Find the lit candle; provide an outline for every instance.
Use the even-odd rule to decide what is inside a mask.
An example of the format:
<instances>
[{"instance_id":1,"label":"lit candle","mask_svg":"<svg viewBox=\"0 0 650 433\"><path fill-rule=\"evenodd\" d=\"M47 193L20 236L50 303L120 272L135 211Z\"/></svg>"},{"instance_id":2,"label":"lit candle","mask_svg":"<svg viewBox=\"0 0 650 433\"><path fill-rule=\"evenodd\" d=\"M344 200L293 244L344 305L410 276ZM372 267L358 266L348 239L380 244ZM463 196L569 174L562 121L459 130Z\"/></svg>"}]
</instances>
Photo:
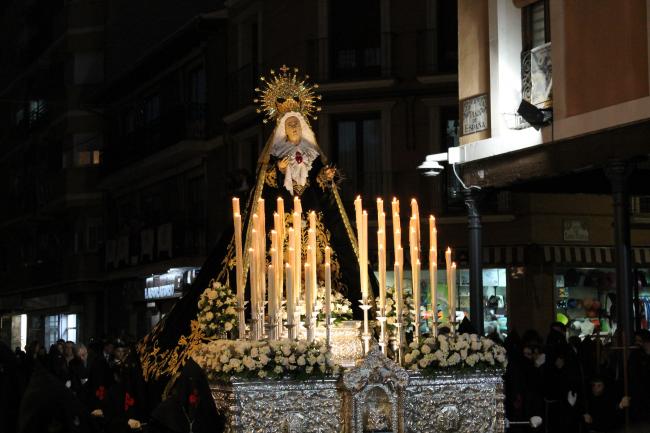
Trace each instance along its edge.
<instances>
[{"instance_id":1,"label":"lit candle","mask_svg":"<svg viewBox=\"0 0 650 433\"><path fill-rule=\"evenodd\" d=\"M235 197L233 197L232 201L233 213L236 214L241 214L240 209L240 207L239 198Z\"/></svg>"},{"instance_id":2,"label":"lit candle","mask_svg":"<svg viewBox=\"0 0 650 433\"><path fill-rule=\"evenodd\" d=\"M437 322L437 249L437 231L435 225L435 218L432 214L429 219L429 235L430 239L429 262L430 286L431 307L432 319L434 323Z\"/></svg>"},{"instance_id":3,"label":"lit candle","mask_svg":"<svg viewBox=\"0 0 650 433\"><path fill-rule=\"evenodd\" d=\"M255 254L254 248L249 248L248 253L249 251L250 264L249 269L251 308L250 312L251 316L251 339L257 339L256 330L254 326L256 318L257 309L256 296L257 287L256 282L256 275L255 271L256 265L256 260L254 260Z\"/></svg>"},{"instance_id":4,"label":"lit candle","mask_svg":"<svg viewBox=\"0 0 650 433\"><path fill-rule=\"evenodd\" d=\"M454 323L456 320L456 308L457 310L456 303L457 294L456 285L456 270L457 270L455 261L453 262L451 268L451 286L452 288L451 293L451 297L452 301L451 306L452 315L451 316Z\"/></svg>"},{"instance_id":5,"label":"lit candle","mask_svg":"<svg viewBox=\"0 0 650 433\"><path fill-rule=\"evenodd\" d=\"M294 332L293 328L294 322L295 306L293 290L293 280L292 269L290 263L286 263L285 267L286 271L286 280L287 300L286 304L287 314L287 325L289 338L292 338Z\"/></svg>"},{"instance_id":6,"label":"lit candle","mask_svg":"<svg viewBox=\"0 0 650 433\"><path fill-rule=\"evenodd\" d=\"M452 295L452 285L451 281L452 271L451 272L452 259L451 261L452 252L449 246L445 252L446 271L447 289L447 293L449 312L449 321L451 322L453 318L452 313L453 302Z\"/></svg>"},{"instance_id":7,"label":"lit candle","mask_svg":"<svg viewBox=\"0 0 650 433\"><path fill-rule=\"evenodd\" d=\"M362 237L363 241L362 246L363 249L361 266L360 273L362 276L361 287L362 291L363 299L368 299L368 241L367 237L368 221L368 216L367 211L363 211L362 218Z\"/></svg>"},{"instance_id":8,"label":"lit candle","mask_svg":"<svg viewBox=\"0 0 650 433\"><path fill-rule=\"evenodd\" d=\"M312 293L311 279L306 277L305 284L305 306L306 324L311 320L311 313L313 312ZM310 264L305 262L304 267L305 276L309 276L311 271L310 268Z\"/></svg>"},{"instance_id":9,"label":"lit candle","mask_svg":"<svg viewBox=\"0 0 650 433\"><path fill-rule=\"evenodd\" d=\"M269 334L272 339L276 339L277 338L275 330L276 326L277 312L277 299L275 291L275 273L273 265L269 265L267 273L268 287L268 302L269 330Z\"/></svg>"},{"instance_id":10,"label":"lit candle","mask_svg":"<svg viewBox=\"0 0 650 433\"><path fill-rule=\"evenodd\" d=\"M284 257L285 223L284 201L282 197L277 197L277 205L278 223L275 228L278 234L278 265L276 271L276 290L280 304L281 306L281 302L283 290L283 278L281 265Z\"/></svg>"},{"instance_id":11,"label":"lit candle","mask_svg":"<svg viewBox=\"0 0 650 433\"><path fill-rule=\"evenodd\" d=\"M314 294L314 299L311 300L315 302L315 294L317 291L318 286L317 281L317 267L316 258L317 253L316 236L317 232L316 221L316 214L313 210L309 214L309 221L310 227L308 232L309 244L311 248L309 260L310 260L311 275L310 275L312 287Z\"/></svg>"},{"instance_id":12,"label":"lit candle","mask_svg":"<svg viewBox=\"0 0 650 433\"><path fill-rule=\"evenodd\" d=\"M421 230L420 226L419 209L418 204L416 199L412 199L411 202L412 218L416 219L414 224L416 229L416 233L417 237L416 236L417 243L416 245L419 251L420 248L420 244L421 240L420 230Z\"/></svg>"},{"instance_id":13,"label":"lit candle","mask_svg":"<svg viewBox=\"0 0 650 433\"><path fill-rule=\"evenodd\" d=\"M302 238L301 217L300 213L294 211L293 216L294 242L294 257L295 261L293 265L294 273L294 284L293 288L296 301L300 299L302 290L301 289L301 274L302 266L301 262L302 248Z\"/></svg>"},{"instance_id":14,"label":"lit candle","mask_svg":"<svg viewBox=\"0 0 650 433\"><path fill-rule=\"evenodd\" d=\"M234 225L235 245L236 267L236 282L237 298L240 306L243 306L244 296L243 273L243 262L242 237L241 216L238 212L234 212Z\"/></svg>"},{"instance_id":15,"label":"lit candle","mask_svg":"<svg viewBox=\"0 0 650 433\"><path fill-rule=\"evenodd\" d=\"M331 267L330 258L331 250L328 245L325 249L325 299L324 303L326 318L328 324L331 316Z\"/></svg>"},{"instance_id":16,"label":"lit candle","mask_svg":"<svg viewBox=\"0 0 650 433\"><path fill-rule=\"evenodd\" d=\"M402 272L400 263L397 260L394 265L395 283L395 293L394 291L396 310L396 316L399 324L401 324L402 316L403 301L402 284L401 285L402 277ZM398 342L401 337L401 334L397 336Z\"/></svg>"},{"instance_id":17,"label":"lit candle","mask_svg":"<svg viewBox=\"0 0 650 433\"><path fill-rule=\"evenodd\" d=\"M362 234L362 204L361 197L359 196L358 195L354 202L357 232L357 237L358 241L361 238Z\"/></svg>"}]
</instances>

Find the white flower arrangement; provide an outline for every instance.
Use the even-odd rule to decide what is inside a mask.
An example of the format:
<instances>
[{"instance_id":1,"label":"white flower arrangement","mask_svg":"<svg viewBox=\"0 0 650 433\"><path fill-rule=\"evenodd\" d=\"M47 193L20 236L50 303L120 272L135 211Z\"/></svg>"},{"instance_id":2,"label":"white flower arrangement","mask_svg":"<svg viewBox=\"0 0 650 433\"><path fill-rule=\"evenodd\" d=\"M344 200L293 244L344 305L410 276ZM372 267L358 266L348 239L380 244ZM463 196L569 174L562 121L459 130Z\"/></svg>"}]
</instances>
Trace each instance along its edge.
<instances>
[{"instance_id":1,"label":"white flower arrangement","mask_svg":"<svg viewBox=\"0 0 650 433\"><path fill-rule=\"evenodd\" d=\"M404 364L408 370L420 370L425 374L434 372L441 369L456 369L460 370L483 369L504 369L507 365L506 351L504 347L495 343L491 339L473 334L459 334L451 336L440 335L436 338L431 337L424 339L419 343L411 342L404 357Z\"/></svg>"},{"instance_id":2,"label":"white flower arrangement","mask_svg":"<svg viewBox=\"0 0 650 433\"><path fill-rule=\"evenodd\" d=\"M206 371L208 378L228 381L232 376L253 379L279 378L288 377L295 379L307 379L339 374L339 367L333 360L332 355L324 343L318 340L312 343L284 339L286 340L261 340L257 341L227 340L214 340L204 345L193 355L193 359Z\"/></svg>"},{"instance_id":3,"label":"white flower arrangement","mask_svg":"<svg viewBox=\"0 0 650 433\"><path fill-rule=\"evenodd\" d=\"M388 332L392 333L396 333L397 309L395 295L395 288L388 286L386 288L386 323ZM404 304L402 308L402 321L404 325L404 333L412 333L414 328L414 314L415 308L411 290L405 289L404 292ZM380 306L380 297L376 297L376 305Z\"/></svg>"},{"instance_id":4,"label":"white flower arrangement","mask_svg":"<svg viewBox=\"0 0 650 433\"><path fill-rule=\"evenodd\" d=\"M350 301L338 291L332 290L330 301L332 323L337 324L343 321L352 320L353 313L352 309L352 305ZM315 309L319 312L317 320L324 322L325 320L325 312L324 308L325 300L325 289L324 282L318 282L324 285L319 285L316 302Z\"/></svg>"},{"instance_id":5,"label":"white flower arrangement","mask_svg":"<svg viewBox=\"0 0 650 433\"><path fill-rule=\"evenodd\" d=\"M198 303L198 314L197 316L199 327L206 337L212 337L219 335L236 332L238 319L237 308L237 301L236 297L228 286L215 281L211 281L210 285L200 296Z\"/></svg>"}]
</instances>

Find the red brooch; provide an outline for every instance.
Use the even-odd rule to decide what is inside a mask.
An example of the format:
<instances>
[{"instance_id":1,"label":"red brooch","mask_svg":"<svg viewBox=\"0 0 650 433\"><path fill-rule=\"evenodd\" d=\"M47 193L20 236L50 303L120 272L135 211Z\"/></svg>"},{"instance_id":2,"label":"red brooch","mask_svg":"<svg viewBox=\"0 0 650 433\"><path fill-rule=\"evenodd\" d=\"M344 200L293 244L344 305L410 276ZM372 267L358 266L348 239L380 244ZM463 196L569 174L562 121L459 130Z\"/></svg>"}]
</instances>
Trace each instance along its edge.
<instances>
[{"instance_id":1,"label":"red brooch","mask_svg":"<svg viewBox=\"0 0 650 433\"><path fill-rule=\"evenodd\" d=\"M191 406L196 407L198 404L200 398L199 397L198 391L195 389L194 389L188 398L189 403Z\"/></svg>"},{"instance_id":2,"label":"red brooch","mask_svg":"<svg viewBox=\"0 0 650 433\"><path fill-rule=\"evenodd\" d=\"M102 386L99 386L96 391L95 394L98 400L103 401L105 397L105 388L102 384Z\"/></svg>"},{"instance_id":3,"label":"red brooch","mask_svg":"<svg viewBox=\"0 0 650 433\"><path fill-rule=\"evenodd\" d=\"M301 152L297 151L295 155L295 159L298 164L302 163L303 162L303 158Z\"/></svg>"},{"instance_id":4,"label":"red brooch","mask_svg":"<svg viewBox=\"0 0 650 433\"><path fill-rule=\"evenodd\" d=\"M135 402L134 398L130 396L130 395L127 391L125 394L124 406L124 410L127 411L130 407L134 406Z\"/></svg>"}]
</instances>

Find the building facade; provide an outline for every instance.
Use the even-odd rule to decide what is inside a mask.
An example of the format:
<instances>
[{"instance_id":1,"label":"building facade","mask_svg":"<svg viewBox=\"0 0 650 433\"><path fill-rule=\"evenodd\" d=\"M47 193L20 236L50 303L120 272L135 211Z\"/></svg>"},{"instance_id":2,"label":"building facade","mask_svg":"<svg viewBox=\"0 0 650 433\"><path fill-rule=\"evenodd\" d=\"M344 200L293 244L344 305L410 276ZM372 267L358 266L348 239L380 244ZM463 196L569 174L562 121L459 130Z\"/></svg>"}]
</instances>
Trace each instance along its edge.
<instances>
[{"instance_id":1,"label":"building facade","mask_svg":"<svg viewBox=\"0 0 650 433\"><path fill-rule=\"evenodd\" d=\"M450 177L422 178L414 169L425 156L458 144L457 43L456 1L419 0L406 7L392 0L349 2L326 0L307 2L234 0L219 4L195 1L191 6L162 1L153 12L131 2L68 2L59 8L68 17L62 40L54 39L63 60L60 96L4 96L23 101L60 101L63 108L59 128L44 128L61 144L52 147L36 130L20 130L13 104L5 104L8 138L2 140L5 176L17 168L26 172L8 179L5 200L11 213L4 217L2 244L4 275L0 291L3 340L16 340L25 319L28 324L25 338L50 342L54 336L83 341L104 335L142 336L170 307L191 280L229 220L231 195L245 197L253 182L258 154L270 132L256 113L252 97L260 76L285 64L308 74L323 95L322 112L313 125L321 148L345 176L344 199L349 206L357 193L371 200L382 193L387 201L392 195L407 203L413 196L420 199L422 213L436 213L441 226L441 245L464 239L463 208ZM34 182L32 165L45 160L28 155L37 137L50 154L52 177L42 181L47 187L57 186L56 206L47 217L19 205L29 190L21 182ZM56 315L64 315L76 314L77 335L53 332L50 339L46 325L33 326L32 321ZM32 64L54 68L49 47L6 79L5 95L17 88L15 78L40 69ZM485 218L487 224L507 224L508 196L496 194L487 201L497 216ZM50 259L38 262L42 254L33 253L29 261L14 253L40 245L48 251ZM40 71L44 78L55 80L57 75ZM7 9L2 16L9 21L14 11ZM53 239L38 238L45 229ZM38 102L32 108L38 117Z\"/></svg>"},{"instance_id":2,"label":"building facade","mask_svg":"<svg viewBox=\"0 0 650 433\"><path fill-rule=\"evenodd\" d=\"M566 2L550 0L479 1L459 0L459 59L460 167L464 182L491 191L509 191L515 207L508 231L484 232L484 243L498 237L504 246L524 243L526 257L510 290L511 325L521 332L530 327L545 332L551 320L566 319L584 334L593 329L607 331L621 311L627 311L624 322L634 315L635 327L648 327L641 308L632 313L632 304L642 305L650 293L645 276L650 263L647 196L648 157L647 132L650 126L648 57L648 3L643 1L627 2Z\"/></svg>"}]
</instances>

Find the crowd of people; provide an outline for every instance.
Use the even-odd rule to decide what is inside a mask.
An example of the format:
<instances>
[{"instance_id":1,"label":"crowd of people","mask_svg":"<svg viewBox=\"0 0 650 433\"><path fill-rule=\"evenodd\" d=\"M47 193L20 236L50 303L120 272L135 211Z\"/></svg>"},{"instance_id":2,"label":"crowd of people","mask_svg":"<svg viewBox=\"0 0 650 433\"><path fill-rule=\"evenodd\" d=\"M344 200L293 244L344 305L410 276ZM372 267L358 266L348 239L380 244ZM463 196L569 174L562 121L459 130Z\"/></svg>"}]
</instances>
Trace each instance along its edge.
<instances>
[{"instance_id":1,"label":"crowd of people","mask_svg":"<svg viewBox=\"0 0 650 433\"><path fill-rule=\"evenodd\" d=\"M13 352L5 343L0 343L0 432L38 433L61 432L117 433L137 431L158 432L207 432L215 423L216 413L203 372L192 362L188 363L179 376L166 390L166 399L161 401L160 390L144 382L134 346L119 340L106 339L86 345L60 340L51 346L48 351L37 342L30 343L24 351L17 347Z\"/></svg>"},{"instance_id":2,"label":"crowd of people","mask_svg":"<svg viewBox=\"0 0 650 433\"><path fill-rule=\"evenodd\" d=\"M138 431L161 432L208 432L223 424L216 412L205 376L199 367L190 360L176 379L166 384L164 402L160 399L162 390L144 382L134 346L119 340L105 340L86 345L60 340L47 350L36 342L29 344L24 351L17 347L14 351L0 342L0 432L39 432L125 432ZM525 421L538 416L544 421L538 426L511 424L510 432L581 433L616 432L624 423L650 425L650 331L644 330L636 332L633 346L624 348L596 336L587 338L567 337L565 325L553 322L545 341L536 331L527 331L521 336L513 331L503 342L496 332L488 336L507 347L509 363L505 376L505 400L506 418L511 421Z\"/></svg>"},{"instance_id":3,"label":"crowd of people","mask_svg":"<svg viewBox=\"0 0 650 433\"><path fill-rule=\"evenodd\" d=\"M506 402L506 417L511 421L524 421L536 416L541 417L543 422L538 431L553 433L594 433L619 431L626 424L647 426L650 432L650 334L648 330L637 331L632 347L619 346L614 339L605 342L599 335L580 339L577 335L567 338L567 331L563 323L555 322L551 326L545 341L536 331L528 331L521 335L512 332L504 343L508 351L509 364L505 378ZM514 427L510 431L530 431L530 426Z\"/></svg>"}]
</instances>

